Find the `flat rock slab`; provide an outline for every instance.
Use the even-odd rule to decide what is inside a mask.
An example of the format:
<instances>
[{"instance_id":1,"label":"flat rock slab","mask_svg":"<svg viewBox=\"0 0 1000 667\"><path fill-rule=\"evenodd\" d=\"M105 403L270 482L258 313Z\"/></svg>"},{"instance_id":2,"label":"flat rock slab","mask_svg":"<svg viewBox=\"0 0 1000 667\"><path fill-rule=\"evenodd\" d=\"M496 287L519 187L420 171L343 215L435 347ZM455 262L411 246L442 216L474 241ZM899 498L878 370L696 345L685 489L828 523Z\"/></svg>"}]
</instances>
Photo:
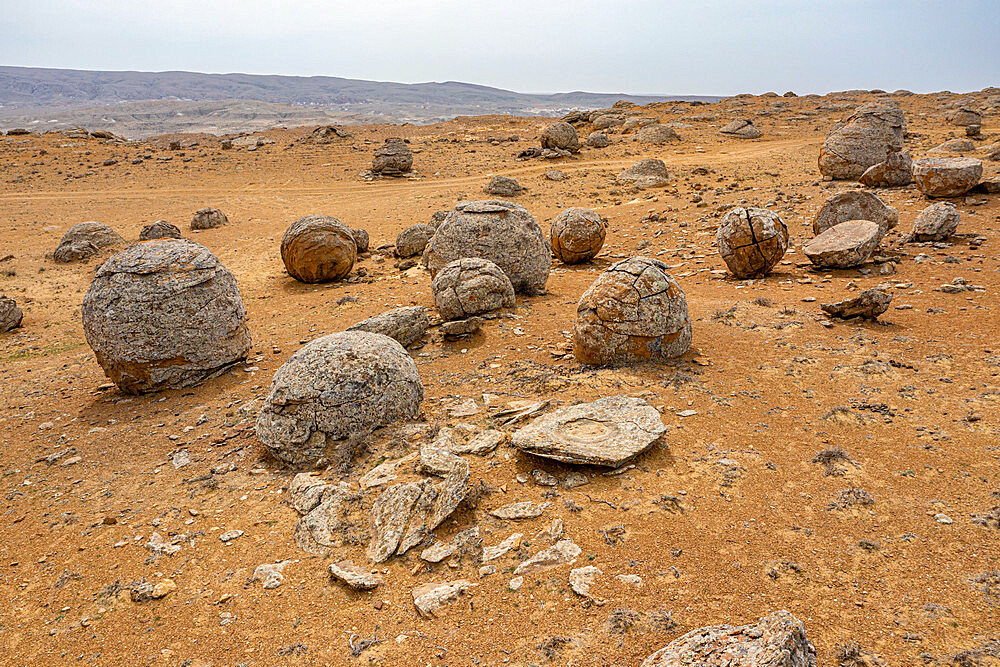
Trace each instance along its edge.
<instances>
[{"instance_id":1,"label":"flat rock slab","mask_svg":"<svg viewBox=\"0 0 1000 667\"><path fill-rule=\"evenodd\" d=\"M981 160L973 158L930 158L913 161L913 178L920 191L930 197L950 197L964 194L977 185L982 175L983 168Z\"/></svg>"},{"instance_id":2,"label":"flat rock slab","mask_svg":"<svg viewBox=\"0 0 1000 667\"><path fill-rule=\"evenodd\" d=\"M345 583L356 590L370 590L375 588L383 583L383 578L377 574L373 574L366 569L356 565L350 560L346 560L339 562L330 564L329 569L331 576Z\"/></svg>"},{"instance_id":3,"label":"flat rock slab","mask_svg":"<svg viewBox=\"0 0 1000 667\"><path fill-rule=\"evenodd\" d=\"M489 513L496 518L512 520L535 518L541 515L548 506L548 503L539 504L529 501L524 501L510 504L490 511Z\"/></svg>"},{"instance_id":4,"label":"flat rock slab","mask_svg":"<svg viewBox=\"0 0 1000 667\"><path fill-rule=\"evenodd\" d=\"M666 431L658 411L643 400L625 396L612 396L587 404L581 404L561 409L537 419L514 434L511 441L514 446L531 454L564 462L618 467L647 449Z\"/></svg>"},{"instance_id":5,"label":"flat rock slab","mask_svg":"<svg viewBox=\"0 0 1000 667\"><path fill-rule=\"evenodd\" d=\"M802 251L814 265L829 268L849 268L862 265L870 258L882 235L879 225L875 222L860 220L852 220L835 225L815 237L803 246Z\"/></svg>"},{"instance_id":6,"label":"flat rock slab","mask_svg":"<svg viewBox=\"0 0 1000 667\"><path fill-rule=\"evenodd\" d=\"M455 601L465 592L478 585L463 579L445 582L424 584L412 590L414 604L421 616L428 618L436 617L439 612L447 603Z\"/></svg>"},{"instance_id":7,"label":"flat rock slab","mask_svg":"<svg viewBox=\"0 0 1000 667\"><path fill-rule=\"evenodd\" d=\"M778 611L762 619L756 624L741 626L718 625L696 629L678 638L646 659L640 667L816 667L815 649L805 635L803 624L787 611Z\"/></svg>"},{"instance_id":8,"label":"flat rock slab","mask_svg":"<svg viewBox=\"0 0 1000 667\"><path fill-rule=\"evenodd\" d=\"M514 572L515 577L546 570L565 564L572 564L583 550L571 540L565 539L548 548L541 551L519 565Z\"/></svg>"},{"instance_id":9,"label":"flat rock slab","mask_svg":"<svg viewBox=\"0 0 1000 667\"><path fill-rule=\"evenodd\" d=\"M858 297L834 303L827 303L821 304L822 310L833 316L845 319L856 317L860 317L864 319L875 319L887 310L892 300L892 295L879 289L869 289L861 293Z\"/></svg>"}]
</instances>

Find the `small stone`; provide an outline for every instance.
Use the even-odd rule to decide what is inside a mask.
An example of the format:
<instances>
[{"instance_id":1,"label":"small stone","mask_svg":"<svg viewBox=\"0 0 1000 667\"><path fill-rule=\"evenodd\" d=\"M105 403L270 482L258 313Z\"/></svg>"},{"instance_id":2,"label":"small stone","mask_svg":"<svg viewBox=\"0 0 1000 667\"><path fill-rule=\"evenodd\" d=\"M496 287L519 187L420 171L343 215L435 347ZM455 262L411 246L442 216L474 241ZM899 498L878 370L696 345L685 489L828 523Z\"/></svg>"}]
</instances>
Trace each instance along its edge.
<instances>
[{"instance_id":1,"label":"small stone","mask_svg":"<svg viewBox=\"0 0 1000 667\"><path fill-rule=\"evenodd\" d=\"M477 316L473 316L466 319L449 321L442 324L440 328L441 333L445 336L455 338L467 336L475 333L480 330L484 322L483 318Z\"/></svg>"},{"instance_id":2,"label":"small stone","mask_svg":"<svg viewBox=\"0 0 1000 667\"><path fill-rule=\"evenodd\" d=\"M873 320L886 311L891 303L893 295L880 289L871 289L863 291L858 297L834 303L821 303L822 310L831 315L845 319L856 317Z\"/></svg>"},{"instance_id":3,"label":"small stone","mask_svg":"<svg viewBox=\"0 0 1000 667\"><path fill-rule=\"evenodd\" d=\"M175 469L180 469L191 463L191 458L187 449L174 453L171 459L171 463Z\"/></svg>"},{"instance_id":4,"label":"small stone","mask_svg":"<svg viewBox=\"0 0 1000 667\"><path fill-rule=\"evenodd\" d=\"M551 169L546 171L544 175L546 179L554 181L561 181L565 179L566 175L563 171L556 169Z\"/></svg>"},{"instance_id":5,"label":"small stone","mask_svg":"<svg viewBox=\"0 0 1000 667\"><path fill-rule=\"evenodd\" d=\"M638 575L620 574L615 576L617 580L625 584L638 588L642 588L644 584L642 578Z\"/></svg>"},{"instance_id":6,"label":"small stone","mask_svg":"<svg viewBox=\"0 0 1000 667\"><path fill-rule=\"evenodd\" d=\"M953 524L953 520L947 515L942 513L939 513L934 516L936 522L943 524L950 525L948 524Z\"/></svg>"},{"instance_id":7,"label":"small stone","mask_svg":"<svg viewBox=\"0 0 1000 667\"><path fill-rule=\"evenodd\" d=\"M466 443L453 443L451 451L456 454L470 454L483 456L495 450L498 445L503 442L506 436L504 432L493 429L489 429L475 435Z\"/></svg>"},{"instance_id":8,"label":"small stone","mask_svg":"<svg viewBox=\"0 0 1000 667\"><path fill-rule=\"evenodd\" d=\"M495 546L483 548L482 553L481 561L485 563L497 559L511 551L519 548L524 534L518 533L514 533Z\"/></svg>"},{"instance_id":9,"label":"small stone","mask_svg":"<svg viewBox=\"0 0 1000 667\"><path fill-rule=\"evenodd\" d=\"M383 583L383 579L380 575L372 573L366 569L356 565L349 559L329 564L329 571L332 577L341 581L356 590L371 590L376 588Z\"/></svg>"},{"instance_id":10,"label":"small stone","mask_svg":"<svg viewBox=\"0 0 1000 667\"><path fill-rule=\"evenodd\" d=\"M570 586L574 593L586 598L591 598L591 593L590 589L597 577L603 574L602 570L595 566L590 565L570 570L569 580Z\"/></svg>"},{"instance_id":11,"label":"small stone","mask_svg":"<svg viewBox=\"0 0 1000 667\"><path fill-rule=\"evenodd\" d=\"M522 575L511 578L508 584L508 588L512 591L518 591L523 584L524 579Z\"/></svg>"},{"instance_id":12,"label":"small stone","mask_svg":"<svg viewBox=\"0 0 1000 667\"><path fill-rule=\"evenodd\" d=\"M250 581L261 581L263 589L274 589L278 587L282 584L284 579L283 570L291 561L285 560L277 563L269 564L261 564L256 567Z\"/></svg>"},{"instance_id":13,"label":"small stone","mask_svg":"<svg viewBox=\"0 0 1000 667\"><path fill-rule=\"evenodd\" d=\"M171 579L165 577L155 584L150 595L154 599L160 599L165 597L175 590L177 587L175 582Z\"/></svg>"},{"instance_id":14,"label":"small stone","mask_svg":"<svg viewBox=\"0 0 1000 667\"><path fill-rule=\"evenodd\" d=\"M718 131L722 134L747 139L754 139L762 136L762 132L754 126L753 122L749 119L741 118L732 121Z\"/></svg>"},{"instance_id":15,"label":"small stone","mask_svg":"<svg viewBox=\"0 0 1000 667\"><path fill-rule=\"evenodd\" d=\"M422 617L429 618L437 616L445 604L456 600L470 589L478 585L463 579L438 583L427 583L413 589L412 594L415 606Z\"/></svg>"},{"instance_id":16,"label":"small stone","mask_svg":"<svg viewBox=\"0 0 1000 667\"><path fill-rule=\"evenodd\" d=\"M232 541L240 537L244 534L244 531L236 529L237 530L230 530L225 532L219 536L220 541L227 543Z\"/></svg>"},{"instance_id":17,"label":"small stone","mask_svg":"<svg viewBox=\"0 0 1000 667\"><path fill-rule=\"evenodd\" d=\"M582 551L578 545L568 539L564 539L552 546L539 552L519 565L514 571L514 575L524 575L546 570L566 564L572 564Z\"/></svg>"},{"instance_id":18,"label":"small stone","mask_svg":"<svg viewBox=\"0 0 1000 667\"><path fill-rule=\"evenodd\" d=\"M547 507L547 503L538 504L530 501L523 501L514 503L489 511L489 514L499 519L516 520L535 518L540 516Z\"/></svg>"}]
</instances>

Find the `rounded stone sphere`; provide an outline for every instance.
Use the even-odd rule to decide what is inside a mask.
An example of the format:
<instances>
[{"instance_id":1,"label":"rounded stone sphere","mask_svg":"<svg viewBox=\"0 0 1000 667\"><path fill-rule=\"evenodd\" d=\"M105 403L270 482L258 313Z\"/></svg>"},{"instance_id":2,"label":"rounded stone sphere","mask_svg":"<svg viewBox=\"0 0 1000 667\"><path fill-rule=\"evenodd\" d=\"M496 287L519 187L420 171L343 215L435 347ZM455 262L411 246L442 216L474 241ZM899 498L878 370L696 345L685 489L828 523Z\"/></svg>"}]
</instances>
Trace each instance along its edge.
<instances>
[{"instance_id":1,"label":"rounded stone sphere","mask_svg":"<svg viewBox=\"0 0 1000 667\"><path fill-rule=\"evenodd\" d=\"M515 291L507 275L493 262L480 258L463 258L447 264L437 273L432 282L431 287L435 302L441 316L445 320L465 319L470 316L489 312L500 308L515 306Z\"/></svg>"},{"instance_id":2,"label":"rounded stone sphere","mask_svg":"<svg viewBox=\"0 0 1000 667\"><path fill-rule=\"evenodd\" d=\"M366 230L359 228L350 228L351 233L355 241L356 249L358 254L367 253L370 247L370 238L369 234Z\"/></svg>"},{"instance_id":3,"label":"rounded stone sphere","mask_svg":"<svg viewBox=\"0 0 1000 667\"><path fill-rule=\"evenodd\" d=\"M197 211L190 224L191 230L202 230L216 228L229 223L228 218L223 212L215 208L204 208Z\"/></svg>"},{"instance_id":4,"label":"rounded stone sphere","mask_svg":"<svg viewBox=\"0 0 1000 667\"><path fill-rule=\"evenodd\" d=\"M165 238L181 238L181 233L178 227L164 220L159 220L144 227L139 234L139 240L144 241Z\"/></svg>"},{"instance_id":5,"label":"rounded stone sphere","mask_svg":"<svg viewBox=\"0 0 1000 667\"><path fill-rule=\"evenodd\" d=\"M251 345L244 306L234 277L206 247L184 239L160 239L132 245L107 260L98 270L84 298L82 312L85 337L107 375L124 393L136 394L150 392L165 388L189 386L220 374L246 358Z\"/></svg>"},{"instance_id":6,"label":"rounded stone sphere","mask_svg":"<svg viewBox=\"0 0 1000 667\"><path fill-rule=\"evenodd\" d=\"M750 278L767 274L782 258L787 250L789 237L787 227L778 215L766 209L753 207L738 207L728 211L722 218L716 237L720 255L726 264L731 274L738 278Z\"/></svg>"},{"instance_id":7,"label":"rounded stone sphere","mask_svg":"<svg viewBox=\"0 0 1000 667\"><path fill-rule=\"evenodd\" d=\"M403 258L413 257L422 254L430 239L434 233L434 227L428 224L419 223L411 226L400 232L396 239L395 246L395 253L398 257Z\"/></svg>"},{"instance_id":8,"label":"rounded stone sphere","mask_svg":"<svg viewBox=\"0 0 1000 667\"><path fill-rule=\"evenodd\" d=\"M453 261L467 257L479 257L492 261L507 275L516 292L527 294L537 294L544 291L551 264L551 248L538 223L524 207L511 202L500 200L460 202L436 229L424 252L424 263L433 275Z\"/></svg>"},{"instance_id":9,"label":"rounded stone sphere","mask_svg":"<svg viewBox=\"0 0 1000 667\"><path fill-rule=\"evenodd\" d=\"M317 215L310 215L297 220L286 231L281 242L281 257L288 273L297 280L308 283L320 283L341 279L349 274L355 263L358 251L357 243L351 230L337 219L329 216Z\"/></svg>"},{"instance_id":10,"label":"rounded stone sphere","mask_svg":"<svg viewBox=\"0 0 1000 667\"><path fill-rule=\"evenodd\" d=\"M567 150L573 152L578 152L580 148L579 136L575 128L570 124L564 121L559 121L546 127L541 134L540 141L542 148Z\"/></svg>"},{"instance_id":11,"label":"rounded stone sphere","mask_svg":"<svg viewBox=\"0 0 1000 667\"><path fill-rule=\"evenodd\" d=\"M899 217L897 209L886 205L879 197L869 192L861 190L853 190L836 194L828 198L815 216L812 224L814 235L818 235L840 223L852 220L867 220L877 223L883 235L897 226Z\"/></svg>"},{"instance_id":12,"label":"rounded stone sphere","mask_svg":"<svg viewBox=\"0 0 1000 667\"><path fill-rule=\"evenodd\" d=\"M595 211L579 207L571 207L561 212L553 221L550 231L550 242L553 253L559 260L567 264L574 264L588 261L597 255L605 243L607 225Z\"/></svg>"},{"instance_id":13,"label":"rounded stone sphere","mask_svg":"<svg viewBox=\"0 0 1000 667\"><path fill-rule=\"evenodd\" d=\"M614 264L600 275L580 299L574 331L574 354L581 363L594 365L619 364L681 356L690 349L692 330L684 291L667 271L667 265L659 260L643 257L633 257Z\"/></svg>"},{"instance_id":14,"label":"rounded stone sphere","mask_svg":"<svg viewBox=\"0 0 1000 667\"><path fill-rule=\"evenodd\" d=\"M360 331L347 331L318 338L295 352L276 372L256 423L256 434L268 450L278 459L288 464L317 466L350 459L353 450L372 431L390 423L417 418L424 391L415 363L399 343L385 335Z\"/></svg>"}]
</instances>

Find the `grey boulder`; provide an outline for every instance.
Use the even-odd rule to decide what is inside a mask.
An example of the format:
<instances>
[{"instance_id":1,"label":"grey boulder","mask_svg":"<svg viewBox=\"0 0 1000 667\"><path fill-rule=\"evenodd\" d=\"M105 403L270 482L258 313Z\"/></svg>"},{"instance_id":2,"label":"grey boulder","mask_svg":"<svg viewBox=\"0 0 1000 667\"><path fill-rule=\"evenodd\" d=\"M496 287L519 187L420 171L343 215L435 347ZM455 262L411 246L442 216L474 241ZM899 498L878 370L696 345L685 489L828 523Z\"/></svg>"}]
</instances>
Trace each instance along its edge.
<instances>
[{"instance_id":1,"label":"grey boulder","mask_svg":"<svg viewBox=\"0 0 1000 667\"><path fill-rule=\"evenodd\" d=\"M385 335L397 341L404 347L408 347L420 339L425 333L430 325L426 310L423 306L413 306L393 309L359 322L347 328L346 331L363 331Z\"/></svg>"},{"instance_id":2,"label":"grey boulder","mask_svg":"<svg viewBox=\"0 0 1000 667\"><path fill-rule=\"evenodd\" d=\"M99 222L89 221L73 225L63 236L53 254L55 261L64 263L86 259L97 254L100 250L124 243L124 239L109 226Z\"/></svg>"},{"instance_id":3,"label":"grey boulder","mask_svg":"<svg viewBox=\"0 0 1000 667\"><path fill-rule=\"evenodd\" d=\"M4 333L20 326L23 319L23 313L14 300L8 297L0 295L0 333Z\"/></svg>"},{"instance_id":4,"label":"grey boulder","mask_svg":"<svg viewBox=\"0 0 1000 667\"><path fill-rule=\"evenodd\" d=\"M979 183L983 169L981 160L973 158L928 158L913 161L913 179L922 193L930 197L949 197L963 195Z\"/></svg>"},{"instance_id":5,"label":"grey boulder","mask_svg":"<svg viewBox=\"0 0 1000 667\"><path fill-rule=\"evenodd\" d=\"M412 169L413 159L412 151L402 138L386 138L384 144L375 151L371 169L375 174L391 175L395 176L404 174Z\"/></svg>"},{"instance_id":6,"label":"grey boulder","mask_svg":"<svg viewBox=\"0 0 1000 667\"><path fill-rule=\"evenodd\" d=\"M144 241L165 238L181 238L181 233L178 227L164 220L159 220L144 227L139 234L139 241Z\"/></svg>"},{"instance_id":7,"label":"grey boulder","mask_svg":"<svg viewBox=\"0 0 1000 667\"><path fill-rule=\"evenodd\" d=\"M857 179L871 166L886 161L890 154L902 150L905 130L905 117L903 111L895 104L866 103L856 108L852 114L834 126L821 147L819 158L819 169L823 175L835 179Z\"/></svg>"},{"instance_id":8,"label":"grey boulder","mask_svg":"<svg viewBox=\"0 0 1000 667\"><path fill-rule=\"evenodd\" d=\"M880 228L875 222L860 220L841 222L828 229L812 239L803 246L802 251L814 265L829 268L849 268L859 266L867 262L882 236Z\"/></svg>"},{"instance_id":9,"label":"grey boulder","mask_svg":"<svg viewBox=\"0 0 1000 667\"><path fill-rule=\"evenodd\" d=\"M407 258L421 255L434 233L435 228L428 224L419 223L411 226L400 232L396 239L395 246L395 254L401 258Z\"/></svg>"},{"instance_id":10,"label":"grey boulder","mask_svg":"<svg viewBox=\"0 0 1000 667\"><path fill-rule=\"evenodd\" d=\"M215 208L202 208L196 212L190 224L191 230L203 230L215 228L228 224L228 218L223 212Z\"/></svg>"},{"instance_id":11,"label":"grey boulder","mask_svg":"<svg viewBox=\"0 0 1000 667\"><path fill-rule=\"evenodd\" d=\"M580 144L578 135L575 128L567 122L560 121L549 125L543 131L540 138L541 147L545 149L562 150L569 151L574 153L580 151Z\"/></svg>"},{"instance_id":12,"label":"grey boulder","mask_svg":"<svg viewBox=\"0 0 1000 667\"><path fill-rule=\"evenodd\" d=\"M721 134L747 139L754 139L762 136L762 132L748 119L735 119L719 130Z\"/></svg>"},{"instance_id":13,"label":"grey boulder","mask_svg":"<svg viewBox=\"0 0 1000 667\"><path fill-rule=\"evenodd\" d=\"M630 185L638 189L644 189L663 186L670 182L670 177L665 164L662 160L650 158L641 160L619 174L616 179L619 184Z\"/></svg>"},{"instance_id":14,"label":"grey boulder","mask_svg":"<svg viewBox=\"0 0 1000 667\"><path fill-rule=\"evenodd\" d=\"M878 187L882 188L893 187L901 187L909 184L913 181L912 170L912 162L909 151L890 152L885 160L869 167L859 178L859 182L868 187Z\"/></svg>"},{"instance_id":15,"label":"grey boulder","mask_svg":"<svg viewBox=\"0 0 1000 667\"><path fill-rule=\"evenodd\" d=\"M887 310L892 300L892 295L882 290L874 288L864 291L856 297L835 303L821 303L821 310L833 316L844 319L859 317L863 319L875 319Z\"/></svg>"},{"instance_id":16,"label":"grey boulder","mask_svg":"<svg viewBox=\"0 0 1000 667\"><path fill-rule=\"evenodd\" d=\"M912 234L913 239L917 241L940 241L946 239L956 231L960 221L960 214L955 205L949 202L939 202L929 206L921 211L915 219Z\"/></svg>"},{"instance_id":17,"label":"grey boulder","mask_svg":"<svg viewBox=\"0 0 1000 667\"><path fill-rule=\"evenodd\" d=\"M522 186L514 179L510 177L498 175L491 178L484 188L484 193L492 195L505 197L516 196L526 189Z\"/></svg>"},{"instance_id":18,"label":"grey boulder","mask_svg":"<svg viewBox=\"0 0 1000 667\"><path fill-rule=\"evenodd\" d=\"M814 218L812 224L814 234L818 235L840 223L852 220L868 220L876 223L879 227L882 235L898 225L898 212L895 208L887 206L880 198L870 192L855 190L836 194L827 199Z\"/></svg>"},{"instance_id":19,"label":"grey boulder","mask_svg":"<svg viewBox=\"0 0 1000 667\"><path fill-rule=\"evenodd\" d=\"M458 320L504 308L514 307L515 301L515 291L507 275L493 262L480 258L462 258L445 265L435 276L431 284L435 304L444 320Z\"/></svg>"}]
</instances>

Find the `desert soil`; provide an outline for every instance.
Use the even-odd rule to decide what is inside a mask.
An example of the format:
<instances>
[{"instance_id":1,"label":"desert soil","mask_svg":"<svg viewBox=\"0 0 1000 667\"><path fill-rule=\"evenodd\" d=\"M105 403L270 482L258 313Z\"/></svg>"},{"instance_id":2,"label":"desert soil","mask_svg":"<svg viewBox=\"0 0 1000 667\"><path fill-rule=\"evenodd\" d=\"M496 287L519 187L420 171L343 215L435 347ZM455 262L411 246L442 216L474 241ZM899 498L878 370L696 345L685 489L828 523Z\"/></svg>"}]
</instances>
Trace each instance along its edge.
<instances>
[{"instance_id":1,"label":"desert soil","mask_svg":"<svg viewBox=\"0 0 1000 667\"><path fill-rule=\"evenodd\" d=\"M817 169L818 147L834 122L875 94L855 93L807 98L750 97L694 107L680 103L652 105L639 112L679 125L682 142L661 147L638 144L632 134L611 133L611 146L564 159L515 161L516 152L536 143L548 119L487 116L427 126L362 126L332 145L305 144L306 129L267 131L272 145L223 151L217 137L188 135L121 143L48 134L0 137L0 289L25 309L23 327L0 337L0 661L7 664L316 665L635 665L671 640L704 624L747 623L783 608L801 618L823 665L845 644L855 642L892 665L946 664L963 651L981 651L1000 637L1000 380L998 329L1000 197L977 194L953 199L962 214L958 234L945 243L901 244L917 213L930 203L913 187L876 191L901 217L873 263L859 270L815 271L799 250L824 199L858 184L824 182ZM300 216L321 212L370 231L373 249L392 242L399 231L465 199L487 199L481 189L492 174L512 175L529 190L516 198L544 227L566 206L592 207L609 220L608 242L594 263L571 267L554 263L546 295L518 299L517 308L465 340L445 341L434 328L413 353L427 392L421 418L429 424L491 426L493 412L516 400L548 401L547 409L616 393L642 397L659 409L668 428L663 440L619 474L536 459L503 445L488 457L469 456L476 497L440 527L439 540L478 524L485 546L523 532L522 547L496 561L497 573L481 578L473 558L424 564L417 549L378 566L386 582L372 592L355 592L331 579L326 568L334 557L363 558L363 543L326 555L307 555L292 540L298 515L286 500L292 473L268 457L252 431L257 405L276 369L304 343L396 306L433 305L427 273L420 266L399 271L391 254L372 252L347 281L324 285L300 284L286 275L277 249L284 229ZM99 261L55 265L50 256L63 232L78 221L101 220L130 240L156 219L167 219L214 252L238 279L255 343L247 364L200 386L139 397L125 396L109 384L83 337L80 304ZM583 367L567 354L578 298L613 261L639 254L663 259L686 293L694 328L694 348L680 360L603 369ZM738 203L771 207L790 227L792 248L769 278L730 280L714 247L721 213ZM943 119L957 95L895 96L906 112L912 157L964 132ZM536 535L558 518L583 552L576 563L526 577L519 591L509 589L512 567L551 543ZM818 306L884 283L895 298L879 322L830 321ZM415 152L415 172L406 178L362 180L374 149L386 136L406 136ZM386 428L350 466L322 471L325 478L353 480L383 459L417 451L421 436L398 438ZM419 618L410 591L422 583L461 578L478 584L435 619ZM613 184L614 175L645 156L664 160L675 179L666 187L638 192ZM526 500L551 503L540 518L514 522L491 518L488 509ZM590 602L569 590L568 571L586 564L601 568ZM765 136L754 141L724 137L717 129L737 116L752 117ZM199 233L187 228L195 209L222 208L232 224ZM257 565L287 560L283 582L271 590L249 580ZM557 477L584 471L591 483L570 489L535 484L535 469ZM161 599L133 603L129 589L168 579L177 587ZM816 454L836 446L850 456L829 473ZM958 276L986 289L952 294L935 290ZM158 557L146 545L154 531L181 547ZM997 140L996 116L986 116L980 147ZM353 658L350 648L377 630L380 641ZM848 488L866 491L873 503L843 503ZM479 412L456 418L453 409L471 398ZM176 469L173 455L183 449L192 462ZM558 183L543 176L555 167L568 176ZM244 533L227 544L218 537L230 529ZM615 577L641 576L641 588Z\"/></svg>"}]
</instances>

